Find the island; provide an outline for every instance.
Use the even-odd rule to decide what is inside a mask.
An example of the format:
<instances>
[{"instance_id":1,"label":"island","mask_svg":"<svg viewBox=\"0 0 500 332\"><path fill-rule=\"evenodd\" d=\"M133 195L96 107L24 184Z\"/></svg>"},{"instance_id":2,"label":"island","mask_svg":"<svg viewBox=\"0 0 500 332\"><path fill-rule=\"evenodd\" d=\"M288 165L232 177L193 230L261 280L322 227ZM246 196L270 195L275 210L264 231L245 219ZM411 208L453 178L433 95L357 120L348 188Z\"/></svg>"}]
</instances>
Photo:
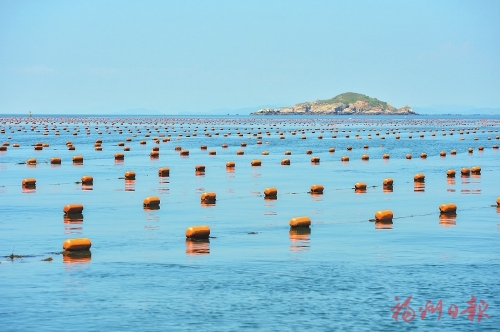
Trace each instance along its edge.
<instances>
[{"instance_id":1,"label":"island","mask_svg":"<svg viewBox=\"0 0 500 332\"><path fill-rule=\"evenodd\" d=\"M264 108L250 114L252 115L418 115L408 105L398 109L385 102L379 100L359 93L347 92L326 100L318 100L310 102L299 103L291 107L269 108Z\"/></svg>"}]
</instances>

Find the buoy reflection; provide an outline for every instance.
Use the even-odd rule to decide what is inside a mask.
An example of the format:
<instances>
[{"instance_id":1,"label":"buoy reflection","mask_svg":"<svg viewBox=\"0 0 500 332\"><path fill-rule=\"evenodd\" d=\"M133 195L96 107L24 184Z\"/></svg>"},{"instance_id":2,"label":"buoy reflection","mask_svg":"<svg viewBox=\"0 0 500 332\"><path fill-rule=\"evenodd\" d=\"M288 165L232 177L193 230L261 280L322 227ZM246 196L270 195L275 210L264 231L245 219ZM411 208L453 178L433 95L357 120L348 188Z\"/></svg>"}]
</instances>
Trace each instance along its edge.
<instances>
[{"instance_id":1,"label":"buoy reflection","mask_svg":"<svg viewBox=\"0 0 500 332\"><path fill-rule=\"evenodd\" d=\"M380 230L392 230L393 228L393 221L391 220L379 220L375 222L375 229Z\"/></svg>"},{"instance_id":2,"label":"buoy reflection","mask_svg":"<svg viewBox=\"0 0 500 332\"><path fill-rule=\"evenodd\" d=\"M445 226L455 226L456 224L456 220L457 214L455 213L441 213L439 217L439 221L440 225Z\"/></svg>"},{"instance_id":3,"label":"buoy reflection","mask_svg":"<svg viewBox=\"0 0 500 332\"><path fill-rule=\"evenodd\" d=\"M210 243L209 239L188 239L190 238L186 239L186 254L191 255L198 255L209 254L210 252Z\"/></svg>"},{"instance_id":4,"label":"buoy reflection","mask_svg":"<svg viewBox=\"0 0 500 332\"><path fill-rule=\"evenodd\" d=\"M295 252L308 250L310 247L310 235L311 231L310 227L294 227L289 230L290 246L290 251Z\"/></svg>"}]
</instances>

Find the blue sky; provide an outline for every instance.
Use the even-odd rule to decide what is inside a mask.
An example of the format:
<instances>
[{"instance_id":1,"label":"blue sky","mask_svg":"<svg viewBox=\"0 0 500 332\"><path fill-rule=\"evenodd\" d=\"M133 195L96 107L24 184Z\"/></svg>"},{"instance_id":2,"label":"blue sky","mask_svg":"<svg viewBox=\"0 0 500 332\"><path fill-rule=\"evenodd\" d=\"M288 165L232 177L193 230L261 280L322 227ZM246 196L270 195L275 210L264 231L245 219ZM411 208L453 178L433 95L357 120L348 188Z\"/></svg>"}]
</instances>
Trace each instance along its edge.
<instances>
[{"instance_id":1,"label":"blue sky","mask_svg":"<svg viewBox=\"0 0 500 332\"><path fill-rule=\"evenodd\" d=\"M0 113L112 113L130 109L155 110L165 114L195 113L206 114L222 109L232 110L260 106L289 106L299 102L330 98L346 91L358 92L389 102L395 107L443 105L500 108L500 1L245 1L14 1L0 0Z\"/></svg>"}]
</instances>

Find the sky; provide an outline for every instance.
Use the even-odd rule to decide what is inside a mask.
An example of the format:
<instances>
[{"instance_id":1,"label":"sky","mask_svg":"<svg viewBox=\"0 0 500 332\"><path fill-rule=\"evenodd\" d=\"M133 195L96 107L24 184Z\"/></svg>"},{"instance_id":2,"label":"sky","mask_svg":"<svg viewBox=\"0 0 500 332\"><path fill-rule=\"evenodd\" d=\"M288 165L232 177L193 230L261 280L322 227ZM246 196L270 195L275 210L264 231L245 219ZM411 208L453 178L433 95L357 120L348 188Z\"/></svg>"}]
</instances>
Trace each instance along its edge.
<instances>
[{"instance_id":1,"label":"sky","mask_svg":"<svg viewBox=\"0 0 500 332\"><path fill-rule=\"evenodd\" d=\"M70 0L26 1L0 0L0 113L110 114L127 110L155 111L165 114L207 114L265 107L290 106L296 103L331 98L343 92L357 92L389 102L392 106L433 107L441 105L482 108L500 108L500 1L425 1L333 1L274 1L168 0L74 1Z\"/></svg>"}]
</instances>

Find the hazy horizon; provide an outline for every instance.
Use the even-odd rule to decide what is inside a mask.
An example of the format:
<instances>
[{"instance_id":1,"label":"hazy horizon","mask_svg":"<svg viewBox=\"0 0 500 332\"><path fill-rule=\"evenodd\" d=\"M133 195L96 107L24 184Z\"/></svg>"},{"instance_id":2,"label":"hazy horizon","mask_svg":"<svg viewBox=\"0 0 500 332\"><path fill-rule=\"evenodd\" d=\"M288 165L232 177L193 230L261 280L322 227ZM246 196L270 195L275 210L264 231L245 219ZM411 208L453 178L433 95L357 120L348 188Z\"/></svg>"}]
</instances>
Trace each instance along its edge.
<instances>
[{"instance_id":1,"label":"hazy horizon","mask_svg":"<svg viewBox=\"0 0 500 332\"><path fill-rule=\"evenodd\" d=\"M30 112L49 114L108 114L134 109L144 109L164 114L231 113L252 108L290 106L300 102L327 99L348 91L361 93L385 101L398 108L406 106L440 112L434 105L442 105L441 109L491 109L496 112L500 107L500 43L500 22L496 15L500 10L500 1L482 1L480 5L473 1L428 1L412 2L390 1L369 2L363 1L340 2L332 1L303 2L297 1L250 2L214 1L105 1L56 1L46 2L0 2L0 114L22 114Z\"/></svg>"}]
</instances>

